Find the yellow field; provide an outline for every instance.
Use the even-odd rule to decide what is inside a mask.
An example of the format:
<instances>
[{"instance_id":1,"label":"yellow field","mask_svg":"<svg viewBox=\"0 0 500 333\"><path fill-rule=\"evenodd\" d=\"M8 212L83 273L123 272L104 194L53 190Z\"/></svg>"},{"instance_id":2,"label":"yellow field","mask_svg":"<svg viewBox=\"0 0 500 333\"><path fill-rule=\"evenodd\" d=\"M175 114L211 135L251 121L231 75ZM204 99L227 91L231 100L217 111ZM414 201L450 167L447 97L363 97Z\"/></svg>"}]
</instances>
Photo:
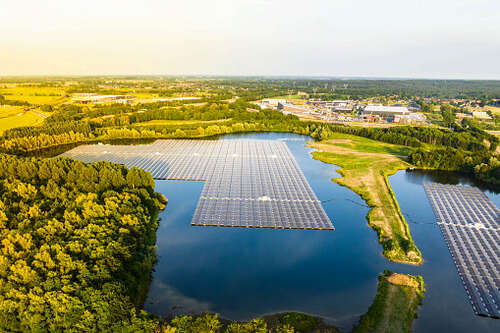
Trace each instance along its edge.
<instances>
[{"instance_id":1,"label":"yellow field","mask_svg":"<svg viewBox=\"0 0 500 333\"><path fill-rule=\"evenodd\" d=\"M0 95L2 95L8 100L14 100L25 101L31 104L53 104L63 100L65 94L64 90L60 88L44 87L38 87L34 86L32 87L17 86L13 87L5 88L0 89Z\"/></svg>"},{"instance_id":2,"label":"yellow field","mask_svg":"<svg viewBox=\"0 0 500 333\"><path fill-rule=\"evenodd\" d=\"M484 108L490 111L494 114L496 115L500 115L500 107L488 106L487 106Z\"/></svg>"},{"instance_id":3,"label":"yellow field","mask_svg":"<svg viewBox=\"0 0 500 333\"><path fill-rule=\"evenodd\" d=\"M38 110L30 111L25 111L23 107L15 106L0 106L0 133L3 133L5 130L17 127L30 126L34 126L41 125L44 119L40 114L45 114Z\"/></svg>"}]
</instances>

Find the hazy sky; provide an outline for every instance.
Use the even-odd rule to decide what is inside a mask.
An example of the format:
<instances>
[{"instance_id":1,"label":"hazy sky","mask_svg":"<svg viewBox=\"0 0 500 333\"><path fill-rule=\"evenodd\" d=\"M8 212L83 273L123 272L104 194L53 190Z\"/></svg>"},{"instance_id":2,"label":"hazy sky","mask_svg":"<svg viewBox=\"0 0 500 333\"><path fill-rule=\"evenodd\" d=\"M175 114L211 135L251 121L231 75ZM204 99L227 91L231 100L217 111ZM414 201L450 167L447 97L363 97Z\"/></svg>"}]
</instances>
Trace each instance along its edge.
<instances>
[{"instance_id":1,"label":"hazy sky","mask_svg":"<svg viewBox=\"0 0 500 333\"><path fill-rule=\"evenodd\" d=\"M189 74L359 76L465 78L500 79L500 0L300 0L279 1L275 0L122 0L118 1L104 0L0 0L0 75L59 74Z\"/></svg>"}]
</instances>

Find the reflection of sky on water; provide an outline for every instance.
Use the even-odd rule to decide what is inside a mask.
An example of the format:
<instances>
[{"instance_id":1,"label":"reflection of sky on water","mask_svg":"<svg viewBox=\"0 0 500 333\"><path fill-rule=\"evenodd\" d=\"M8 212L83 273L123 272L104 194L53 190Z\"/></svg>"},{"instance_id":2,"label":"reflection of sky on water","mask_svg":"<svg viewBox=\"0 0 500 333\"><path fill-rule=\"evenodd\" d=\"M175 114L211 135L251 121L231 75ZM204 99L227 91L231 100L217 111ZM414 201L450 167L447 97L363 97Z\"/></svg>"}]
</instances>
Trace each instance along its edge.
<instances>
[{"instance_id":1,"label":"reflection of sky on water","mask_svg":"<svg viewBox=\"0 0 500 333\"><path fill-rule=\"evenodd\" d=\"M366 312L376 293L377 276L385 269L424 275L427 286L427 294L415 325L416 332L471 331L500 332L500 322L474 316L448 251L436 225L410 225L411 233L424 255L425 263L420 267L391 263L381 256L381 249L374 231L367 227L366 217L367 209L343 200L324 203L323 207L335 226L335 231L286 230L208 227L191 227L190 222L204 183L185 181L157 181L157 189L169 198L167 209L160 214L161 220L157 235L158 259L145 309L160 315L196 312L210 310L232 319L248 319L268 313L284 311L299 311L322 316L348 330L361 314ZM334 183L329 180L337 175L335 166L312 160L309 148L304 147L307 138L291 134L257 134L227 136L223 139L273 139L284 138L319 199L324 200L342 196L361 203L360 197L349 190ZM412 177L410 173L402 171L389 179L404 213L409 213L419 221L433 221L434 217L420 183L425 177ZM493 199L499 205L498 195Z\"/></svg>"},{"instance_id":2,"label":"reflection of sky on water","mask_svg":"<svg viewBox=\"0 0 500 333\"><path fill-rule=\"evenodd\" d=\"M153 305L172 310L172 312L176 312L177 309L179 313L193 313L193 314L211 311L211 305L207 302L201 302L193 298L184 295L174 288L155 279L150 286L150 294L147 302Z\"/></svg>"}]
</instances>

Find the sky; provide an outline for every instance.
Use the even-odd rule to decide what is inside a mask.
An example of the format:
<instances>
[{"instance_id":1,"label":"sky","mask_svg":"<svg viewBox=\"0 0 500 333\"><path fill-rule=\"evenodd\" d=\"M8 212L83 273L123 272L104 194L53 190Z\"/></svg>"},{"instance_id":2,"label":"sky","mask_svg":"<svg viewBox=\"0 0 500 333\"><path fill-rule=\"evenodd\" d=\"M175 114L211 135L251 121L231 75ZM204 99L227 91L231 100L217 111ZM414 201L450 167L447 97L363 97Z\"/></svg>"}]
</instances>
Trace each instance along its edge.
<instances>
[{"instance_id":1,"label":"sky","mask_svg":"<svg viewBox=\"0 0 500 333\"><path fill-rule=\"evenodd\" d=\"M172 75L257 75L328 76L476 79L500 79L500 1L496 0L291 0L135 0L44 0L0 0L0 75L98 75L139 74Z\"/></svg>"}]
</instances>

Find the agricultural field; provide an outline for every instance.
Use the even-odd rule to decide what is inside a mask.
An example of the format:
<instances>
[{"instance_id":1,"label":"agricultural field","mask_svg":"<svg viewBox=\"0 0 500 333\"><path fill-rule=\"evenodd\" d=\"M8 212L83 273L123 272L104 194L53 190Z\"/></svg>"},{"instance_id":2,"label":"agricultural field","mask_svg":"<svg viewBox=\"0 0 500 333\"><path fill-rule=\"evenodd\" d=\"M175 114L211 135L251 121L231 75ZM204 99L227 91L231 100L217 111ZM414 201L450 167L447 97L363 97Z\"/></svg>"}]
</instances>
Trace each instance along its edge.
<instances>
[{"instance_id":1,"label":"agricultural field","mask_svg":"<svg viewBox=\"0 0 500 333\"><path fill-rule=\"evenodd\" d=\"M486 106L485 109L491 111L492 113L492 114L500 116L500 107L490 106Z\"/></svg>"},{"instance_id":2,"label":"agricultural field","mask_svg":"<svg viewBox=\"0 0 500 333\"><path fill-rule=\"evenodd\" d=\"M37 126L42 124L44 120L45 113L41 112L40 110L26 111L24 107L18 106L0 105L0 134L4 132L5 130L17 127L30 126Z\"/></svg>"},{"instance_id":3,"label":"agricultural field","mask_svg":"<svg viewBox=\"0 0 500 333\"><path fill-rule=\"evenodd\" d=\"M22 86L12 86L4 88L0 88L0 95L3 95L7 100L11 100L24 101L33 104L37 105L42 104L54 104L59 103L67 99L65 97L66 94L64 90L65 89L54 87Z\"/></svg>"}]
</instances>

